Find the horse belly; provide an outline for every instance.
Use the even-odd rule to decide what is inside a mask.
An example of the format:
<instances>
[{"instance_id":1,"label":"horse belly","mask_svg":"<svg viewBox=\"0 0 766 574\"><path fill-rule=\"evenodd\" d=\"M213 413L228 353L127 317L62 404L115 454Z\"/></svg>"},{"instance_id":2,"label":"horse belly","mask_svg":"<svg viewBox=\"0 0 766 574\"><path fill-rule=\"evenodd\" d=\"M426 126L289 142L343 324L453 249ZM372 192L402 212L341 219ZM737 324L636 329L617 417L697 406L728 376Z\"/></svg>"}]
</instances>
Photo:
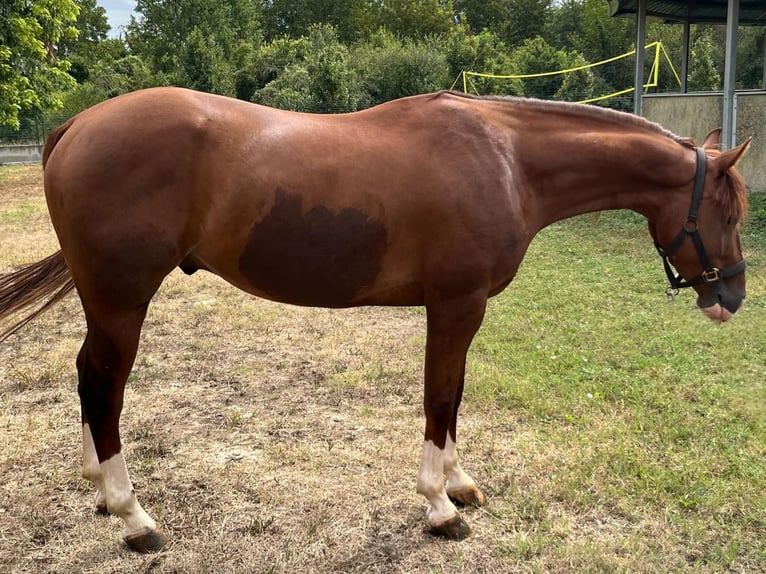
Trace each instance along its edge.
<instances>
[{"instance_id":1,"label":"horse belly","mask_svg":"<svg viewBox=\"0 0 766 574\"><path fill-rule=\"evenodd\" d=\"M354 305L360 294L374 286L381 272L388 241L388 231L384 222L356 207L334 208L318 205L304 212L300 196L277 189L272 209L261 219L252 225L237 260L237 272L252 292L276 301L309 306L342 307Z\"/></svg>"}]
</instances>

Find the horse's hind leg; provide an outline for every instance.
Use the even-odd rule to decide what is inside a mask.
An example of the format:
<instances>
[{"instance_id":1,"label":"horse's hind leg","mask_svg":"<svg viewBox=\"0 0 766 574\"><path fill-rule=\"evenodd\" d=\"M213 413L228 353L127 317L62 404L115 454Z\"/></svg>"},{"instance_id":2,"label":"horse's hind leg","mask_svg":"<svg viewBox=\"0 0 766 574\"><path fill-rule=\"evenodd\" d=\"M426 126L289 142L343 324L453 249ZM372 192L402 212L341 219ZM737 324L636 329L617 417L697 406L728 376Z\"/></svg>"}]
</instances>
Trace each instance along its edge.
<instances>
[{"instance_id":1,"label":"horse's hind leg","mask_svg":"<svg viewBox=\"0 0 766 574\"><path fill-rule=\"evenodd\" d=\"M427 303L427 332L424 405L426 417L426 425L420 470L417 482L417 491L428 499L427 520L434 532L452 539L463 539L470 533L470 529L458 512L449 495L468 499L467 492L471 491L470 502L483 503L483 497L473 481L458 465L456 449L456 419L463 388L466 355L471 342L483 319L486 303L486 294L476 293L469 296L447 299L432 297ZM447 477L449 492L445 488L445 473Z\"/></svg>"},{"instance_id":2,"label":"horse's hind leg","mask_svg":"<svg viewBox=\"0 0 766 574\"><path fill-rule=\"evenodd\" d=\"M96 504L123 519L125 525L124 539L131 548L143 552L157 550L166 543L154 520L143 509L135 496L121 449L119 420L123 404L124 388L136 355L141 327L146 313L147 303L127 310L113 310L86 308L88 332L77 359L79 382L78 390L80 397L83 420L83 474L94 482L98 491Z\"/></svg>"},{"instance_id":3,"label":"horse's hind leg","mask_svg":"<svg viewBox=\"0 0 766 574\"><path fill-rule=\"evenodd\" d=\"M95 509L98 514L108 514L105 491L98 457L86 413L81 405L83 457L82 476L93 484L96 492L95 497Z\"/></svg>"}]
</instances>

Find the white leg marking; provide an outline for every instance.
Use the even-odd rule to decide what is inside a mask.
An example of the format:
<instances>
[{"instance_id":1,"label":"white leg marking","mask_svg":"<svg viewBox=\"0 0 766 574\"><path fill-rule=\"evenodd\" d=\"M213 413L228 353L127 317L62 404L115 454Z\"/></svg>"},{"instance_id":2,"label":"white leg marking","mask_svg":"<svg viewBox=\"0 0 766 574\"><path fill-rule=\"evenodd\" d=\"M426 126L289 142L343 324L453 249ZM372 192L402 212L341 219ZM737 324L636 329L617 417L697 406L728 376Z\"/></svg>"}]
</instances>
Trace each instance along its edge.
<instances>
[{"instance_id":1,"label":"white leg marking","mask_svg":"<svg viewBox=\"0 0 766 574\"><path fill-rule=\"evenodd\" d=\"M456 444L451 438L448 433L446 440L444 455L444 473L446 476L446 490L448 493L467 488L476 488L476 483L459 465Z\"/></svg>"},{"instance_id":2,"label":"white leg marking","mask_svg":"<svg viewBox=\"0 0 766 574\"><path fill-rule=\"evenodd\" d=\"M458 515L457 509L448 498L444 484L445 451L435 446L433 441L424 441L420 468L417 481L417 492L425 496L429 503L426 515L429 525L433 527L439 526Z\"/></svg>"},{"instance_id":3,"label":"white leg marking","mask_svg":"<svg viewBox=\"0 0 766 574\"><path fill-rule=\"evenodd\" d=\"M143 509L137 501L122 453L118 453L100 465L104 483L107 504L109 511L123 519L125 523L124 537L128 537L144 532L148 529L156 530L156 523Z\"/></svg>"},{"instance_id":4,"label":"white leg marking","mask_svg":"<svg viewBox=\"0 0 766 574\"><path fill-rule=\"evenodd\" d=\"M82 476L93 484L96 490L95 501L96 508L106 510L106 499L100 467L92 435L88 424L87 423L82 426L83 444L83 457Z\"/></svg>"}]
</instances>

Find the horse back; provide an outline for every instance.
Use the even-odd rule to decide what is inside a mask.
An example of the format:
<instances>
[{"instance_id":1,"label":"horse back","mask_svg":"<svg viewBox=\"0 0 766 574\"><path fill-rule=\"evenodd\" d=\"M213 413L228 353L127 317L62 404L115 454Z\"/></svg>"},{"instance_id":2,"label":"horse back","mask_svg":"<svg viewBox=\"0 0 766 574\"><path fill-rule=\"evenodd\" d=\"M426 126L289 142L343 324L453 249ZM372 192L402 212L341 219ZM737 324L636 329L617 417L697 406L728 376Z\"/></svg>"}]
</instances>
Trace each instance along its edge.
<instances>
[{"instance_id":1,"label":"horse back","mask_svg":"<svg viewBox=\"0 0 766 574\"><path fill-rule=\"evenodd\" d=\"M492 149L481 147L473 118L426 96L394 102L363 112L333 116L293 113L181 89L161 88L130 94L90 108L55 135L56 148L46 167L46 189L51 215L65 253L86 249L113 261L118 246L135 245L135 254L119 254L126 268L150 267L155 274L166 274L177 265L189 273L205 268L256 295L290 303L336 307L364 304L421 304L425 288L436 282L454 283L454 277L475 277L478 282L491 282L496 253L509 243L483 231L497 226L502 206L488 190L503 183L503 168ZM492 196L497 206L486 205Z\"/></svg>"}]
</instances>

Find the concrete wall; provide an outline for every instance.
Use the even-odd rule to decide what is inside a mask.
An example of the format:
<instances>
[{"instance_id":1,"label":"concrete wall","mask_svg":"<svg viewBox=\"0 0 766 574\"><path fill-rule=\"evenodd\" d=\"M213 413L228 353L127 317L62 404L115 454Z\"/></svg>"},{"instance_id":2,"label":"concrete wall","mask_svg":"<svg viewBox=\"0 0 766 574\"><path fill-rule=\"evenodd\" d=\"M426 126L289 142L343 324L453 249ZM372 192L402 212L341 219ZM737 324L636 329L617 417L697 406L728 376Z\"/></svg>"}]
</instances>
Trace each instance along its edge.
<instances>
[{"instance_id":1,"label":"concrete wall","mask_svg":"<svg viewBox=\"0 0 766 574\"><path fill-rule=\"evenodd\" d=\"M688 136L700 144L708 132L722 126L723 102L723 94L652 94L644 95L643 104L643 114L646 118L656 122L680 136ZM742 142L748 137L754 137L749 151L738 166L751 192L766 192L766 92L737 92L736 105L736 142Z\"/></svg>"},{"instance_id":2,"label":"concrete wall","mask_svg":"<svg viewBox=\"0 0 766 574\"><path fill-rule=\"evenodd\" d=\"M749 150L738 166L745 177L749 188L753 191L766 192L766 93L743 93L737 95L736 106L737 119L736 142L742 142L748 137L753 137L753 141Z\"/></svg>"},{"instance_id":3,"label":"concrete wall","mask_svg":"<svg viewBox=\"0 0 766 574\"><path fill-rule=\"evenodd\" d=\"M29 145L0 146L0 165L21 164L40 163L42 156L42 145Z\"/></svg>"}]
</instances>

